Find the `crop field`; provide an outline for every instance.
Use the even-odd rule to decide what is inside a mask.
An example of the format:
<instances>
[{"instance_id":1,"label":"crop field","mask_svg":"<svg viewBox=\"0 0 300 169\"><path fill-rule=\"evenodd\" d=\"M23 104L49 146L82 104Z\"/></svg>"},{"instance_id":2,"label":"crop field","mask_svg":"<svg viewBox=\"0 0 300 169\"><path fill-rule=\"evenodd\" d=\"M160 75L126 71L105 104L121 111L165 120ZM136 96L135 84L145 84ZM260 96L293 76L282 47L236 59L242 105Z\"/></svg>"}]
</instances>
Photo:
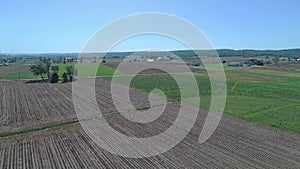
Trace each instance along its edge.
<instances>
[{"instance_id":1,"label":"crop field","mask_svg":"<svg viewBox=\"0 0 300 169\"><path fill-rule=\"evenodd\" d=\"M19 76L22 79L27 79L32 78L34 77L30 71L29 70L29 66L27 65L17 64L15 65L14 65L6 67L4 66L0 67L0 79L7 80L19 79Z\"/></svg>"},{"instance_id":2,"label":"crop field","mask_svg":"<svg viewBox=\"0 0 300 169\"><path fill-rule=\"evenodd\" d=\"M42 126L46 126L50 125L63 123L77 120L72 99L72 87L71 83L48 84L46 83L26 83L23 81L2 81L0 85L1 112L0 117L0 135L2 134L21 131ZM110 94L110 85L108 85L108 81L98 79L96 85L97 83L96 91L101 111L104 113L110 113L116 111L113 105ZM138 107L144 107L150 105L146 101L148 94L140 91L138 97L134 97L135 105Z\"/></svg>"},{"instance_id":3,"label":"crop field","mask_svg":"<svg viewBox=\"0 0 300 169\"><path fill-rule=\"evenodd\" d=\"M253 67L237 68L224 66L227 79L227 89L228 95L225 109L225 113L250 121L259 123L282 129L300 133L300 115L298 112L300 105L300 92L299 83L300 71L294 68L300 65L295 63L288 64L286 63L279 64L292 67L286 67L282 70L281 66L275 68L274 66L266 67ZM131 84L131 88L136 88L144 91L149 92L156 88L162 89L168 98L180 100L180 96L179 89L175 81L169 76L160 71L153 69L149 69L141 72L135 77ZM203 66L198 67L191 67L198 83L201 100L200 104L203 109L208 109L210 105L210 82L206 71ZM104 64L91 64L79 64L81 70L86 71L80 71L79 76L89 76L93 74L90 70L95 66L99 68L97 70L96 75L110 80L119 62L119 60ZM48 84L29 84L40 86L46 90L41 93L37 94L38 96L49 93ZM59 64L60 68L59 72L60 76L65 72L66 66L74 66L74 64ZM7 79L18 79L19 74L15 72L9 75ZM175 62L170 62L167 66L172 66L175 70L181 65ZM117 71L115 75L125 75L121 78L127 78L126 75L130 75L130 72L121 72ZM9 68L14 70L16 67L25 66L24 69L29 69L25 65L16 65ZM3 105L13 107L12 103L10 102ZM59 94L66 92L57 88ZM71 110L60 110L59 113L63 113ZM28 77L33 77L30 71ZM47 114L47 110L44 108L43 112ZM58 101L61 105L64 101ZM61 86L68 86L66 83ZM23 71L21 74L29 72ZM165 64L160 63L162 67ZM23 89L14 89L17 91ZM143 67L143 63L139 64ZM55 101L51 104L55 105ZM40 107L36 105L33 107ZM65 106L58 106L63 108ZM26 87L24 90L28 90Z\"/></svg>"},{"instance_id":4,"label":"crop field","mask_svg":"<svg viewBox=\"0 0 300 169\"><path fill-rule=\"evenodd\" d=\"M225 109L225 113L250 121L282 129L300 133L300 114L299 110L300 104L300 78L299 80L300 70L293 70L268 67L255 67L235 68L226 66L224 67L227 80L227 100ZM180 100L180 91L175 81L170 75L157 71L152 74L144 74L150 70L146 70L135 77L131 83L131 87L139 89L144 91L149 92L156 88L158 88L164 91L167 97ZM198 83L200 98L200 106L205 109L209 109L211 96L210 82L206 71L201 67L192 67L196 79ZM119 77L123 79L127 77ZM199 69L198 71L194 69Z\"/></svg>"},{"instance_id":5,"label":"crop field","mask_svg":"<svg viewBox=\"0 0 300 169\"><path fill-rule=\"evenodd\" d=\"M115 74L120 74L120 72L116 71L115 73L115 69L114 69L110 67L105 65L106 64L90 63L79 63L77 64L76 64L76 68L81 70L78 73L78 75L81 76L111 76ZM60 68L59 72L59 76L62 77L63 72L66 72L66 67L69 66L75 66L75 64L71 63L72 64L59 64L59 68ZM95 72L93 72L93 70L98 70Z\"/></svg>"},{"instance_id":6,"label":"crop field","mask_svg":"<svg viewBox=\"0 0 300 169\"><path fill-rule=\"evenodd\" d=\"M300 162L300 127L299 123L300 93L298 70L276 69L271 67L263 68L258 67L248 68L233 68L224 66L227 79L227 100L224 114L218 127L212 136L208 141L202 144L198 144L198 138L207 114L207 110L210 106L211 92L209 77L203 68L193 67L194 74L199 87L201 108L193 128L184 140L170 150L158 156L138 159L121 157L110 153L96 145L86 134L81 127L75 112L72 97L72 83L60 83L54 84L25 81L0 81L0 168L199 168L203 167L212 168L231 168L235 167L244 168L300 168ZM97 76L103 76L96 79L96 98L99 109L105 114L102 118L108 122L111 127L123 134L134 137L148 137L156 135L168 129L174 122L177 116L179 108L180 93L177 84L171 76L155 69L144 70L132 79L130 93L131 101L135 109L118 112L114 106L110 92L111 76L116 70L103 64L97 71ZM138 110L144 110L149 108L148 95L154 89L161 89L168 98L168 103L162 115L154 121L146 124L132 122L121 115L125 113L134 113ZM129 72L118 72L119 78L128 78ZM60 70L64 70L68 64L60 65ZM81 76L89 76L89 70ZM180 65L174 64L175 71ZM192 97L188 103L194 104ZM126 105L130 103L121 98ZM85 104L89 104L89 100L84 100ZM81 66L88 67L86 63Z\"/></svg>"},{"instance_id":7,"label":"crop field","mask_svg":"<svg viewBox=\"0 0 300 169\"><path fill-rule=\"evenodd\" d=\"M36 126L43 126L47 123L46 127L31 131L0 135L0 168L199 168L204 167L231 168L235 167L244 168L272 168L276 167L283 168L298 168L300 164L300 138L298 134L281 130L275 128L249 122L224 114L217 129L209 140L202 144L198 144L198 137L207 114L206 110L200 110L194 126L186 138L172 149L158 156L138 159L121 157L110 153L96 145L84 132L76 118L71 99L71 84L26 83L17 81L1 82L1 98L5 98L1 102L1 134L10 131L25 131ZM102 79L96 79L96 95L99 108L108 116L104 117L114 129L129 136L142 137L148 137L162 132L172 125L178 113L179 105L175 100L170 99L162 117L150 123L144 124L131 122L118 113L113 106L110 94L110 82ZM147 101L148 93L137 90L131 89L131 100L137 109L149 106ZM18 90L23 90L20 96ZM14 101L8 98L16 98Z\"/></svg>"},{"instance_id":8,"label":"crop field","mask_svg":"<svg viewBox=\"0 0 300 169\"><path fill-rule=\"evenodd\" d=\"M0 164L1 168L20 168L104 168L195 168L208 167L212 168L216 167L229 168L237 167L242 168L298 168L300 164L299 143L299 135L275 130L236 119L231 117L225 116L215 134L204 144L198 144L196 135L199 134L199 124L195 126L188 136L180 143L175 147L167 152L155 157L138 159L130 158L125 158L111 154L99 147L88 138L78 124L75 124L30 134L10 137L0 139ZM123 132L127 131L128 127L124 122L120 128ZM140 128L131 126L137 132L142 132ZM153 132L158 132L158 127L152 127Z\"/></svg>"},{"instance_id":9,"label":"crop field","mask_svg":"<svg viewBox=\"0 0 300 169\"><path fill-rule=\"evenodd\" d=\"M6 81L0 83L1 88L0 92L1 106L1 111L0 118L1 132L15 131L39 126L40 125L46 125L52 123L64 122L62 121L74 119L73 107L70 96L71 92L71 86L62 84L60 85L51 85L44 83L26 83L23 81Z\"/></svg>"}]
</instances>

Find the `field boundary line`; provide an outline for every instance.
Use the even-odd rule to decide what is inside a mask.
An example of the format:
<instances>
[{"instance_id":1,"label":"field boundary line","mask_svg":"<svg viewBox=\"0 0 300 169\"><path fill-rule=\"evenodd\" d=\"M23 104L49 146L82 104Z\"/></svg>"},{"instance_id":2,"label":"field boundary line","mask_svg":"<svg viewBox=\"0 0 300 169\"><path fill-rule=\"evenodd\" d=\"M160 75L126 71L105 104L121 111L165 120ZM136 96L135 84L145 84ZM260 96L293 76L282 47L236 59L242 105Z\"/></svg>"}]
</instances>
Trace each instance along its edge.
<instances>
[{"instance_id":1,"label":"field boundary line","mask_svg":"<svg viewBox=\"0 0 300 169\"><path fill-rule=\"evenodd\" d=\"M115 116L133 112L142 111L155 107L162 106L163 104L174 103L172 102L168 102L166 103L158 104L150 106L139 107L135 109L129 110L125 110L122 112L111 112L107 114L101 116L97 116L89 119L77 120L70 121L59 123L42 126L28 129L12 132L0 133L0 138L4 138L6 137L18 135L35 132L42 131L48 129L55 128L63 126L71 125L76 123L93 120L105 119L110 118Z\"/></svg>"}]
</instances>

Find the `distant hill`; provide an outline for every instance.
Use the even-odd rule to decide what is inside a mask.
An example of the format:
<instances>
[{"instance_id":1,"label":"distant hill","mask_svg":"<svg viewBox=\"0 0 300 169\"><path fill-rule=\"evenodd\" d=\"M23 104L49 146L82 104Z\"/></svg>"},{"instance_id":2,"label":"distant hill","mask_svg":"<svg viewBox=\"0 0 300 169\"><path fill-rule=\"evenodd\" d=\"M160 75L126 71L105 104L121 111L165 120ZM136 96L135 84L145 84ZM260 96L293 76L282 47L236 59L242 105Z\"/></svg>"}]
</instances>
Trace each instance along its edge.
<instances>
[{"instance_id":1,"label":"distant hill","mask_svg":"<svg viewBox=\"0 0 300 169\"><path fill-rule=\"evenodd\" d=\"M289 57L296 58L294 57L300 58L300 49L295 49L273 50L243 50L223 49L217 49L216 51L220 57L245 57L268 56L272 56ZM88 56L93 57L97 57L116 58L123 58L129 56L133 54L135 55L146 56L164 56L169 54L167 52L155 51L139 51L137 52L110 52L105 54L103 53L93 53L85 54ZM78 57L79 53L41 53L37 54L0 54L0 58L11 58L13 57L18 58L22 57L23 58L36 58L45 57L49 58L60 57L70 57L74 58ZM182 58L197 57L196 53L200 55L201 56L208 56L215 55L215 51L209 50L198 50L194 51L190 50L177 50L173 51L169 51L169 52L178 56Z\"/></svg>"},{"instance_id":2,"label":"distant hill","mask_svg":"<svg viewBox=\"0 0 300 169\"><path fill-rule=\"evenodd\" d=\"M220 57L247 57L266 56L272 56L291 57L299 57L300 59L300 49L296 49L276 50L242 50L222 49L217 49L216 51ZM195 52L190 50L181 50L177 51L171 51L175 54L181 57L192 57L196 56ZM216 54L211 50L197 50L197 53L202 56L208 56Z\"/></svg>"},{"instance_id":3,"label":"distant hill","mask_svg":"<svg viewBox=\"0 0 300 169\"><path fill-rule=\"evenodd\" d=\"M235 56L250 57L259 56L263 56L267 55L268 56L272 56L293 57L300 57L300 49L294 49L276 50L239 50L221 49L217 50L217 51L220 57L229 56Z\"/></svg>"}]
</instances>

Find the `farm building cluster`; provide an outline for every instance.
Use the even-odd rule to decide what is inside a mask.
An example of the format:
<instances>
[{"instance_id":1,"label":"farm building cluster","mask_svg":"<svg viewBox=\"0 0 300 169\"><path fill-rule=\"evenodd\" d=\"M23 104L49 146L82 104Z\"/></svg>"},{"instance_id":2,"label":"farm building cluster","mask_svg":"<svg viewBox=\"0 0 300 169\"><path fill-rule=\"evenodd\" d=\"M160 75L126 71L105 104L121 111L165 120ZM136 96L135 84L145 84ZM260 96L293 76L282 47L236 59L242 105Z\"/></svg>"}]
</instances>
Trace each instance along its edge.
<instances>
[{"instance_id":1,"label":"farm building cluster","mask_svg":"<svg viewBox=\"0 0 300 169\"><path fill-rule=\"evenodd\" d=\"M228 66L237 67L249 66L248 67L255 65L260 66L268 65L272 63L270 59L264 59L260 60L256 59L250 59L245 62L231 62L227 63ZM224 61L223 63L225 63Z\"/></svg>"}]
</instances>

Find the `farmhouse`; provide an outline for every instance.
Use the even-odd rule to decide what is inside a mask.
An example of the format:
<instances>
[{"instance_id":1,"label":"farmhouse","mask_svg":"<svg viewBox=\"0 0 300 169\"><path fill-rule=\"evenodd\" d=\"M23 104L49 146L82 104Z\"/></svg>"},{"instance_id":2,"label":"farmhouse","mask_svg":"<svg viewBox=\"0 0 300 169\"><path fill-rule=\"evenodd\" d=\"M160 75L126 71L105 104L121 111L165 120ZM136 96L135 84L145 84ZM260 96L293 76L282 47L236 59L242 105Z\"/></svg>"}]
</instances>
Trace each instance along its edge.
<instances>
[{"instance_id":1,"label":"farmhouse","mask_svg":"<svg viewBox=\"0 0 300 169\"><path fill-rule=\"evenodd\" d=\"M73 63L74 62L74 58L69 57L65 57L64 59L64 63Z\"/></svg>"},{"instance_id":2,"label":"farmhouse","mask_svg":"<svg viewBox=\"0 0 300 169\"><path fill-rule=\"evenodd\" d=\"M262 62L264 64L271 64L271 61L268 59L263 59Z\"/></svg>"},{"instance_id":3,"label":"farmhouse","mask_svg":"<svg viewBox=\"0 0 300 169\"><path fill-rule=\"evenodd\" d=\"M231 62L227 64L229 65L228 66L238 67L238 66L242 67L243 65L243 63L239 62Z\"/></svg>"},{"instance_id":4,"label":"farmhouse","mask_svg":"<svg viewBox=\"0 0 300 169\"><path fill-rule=\"evenodd\" d=\"M285 61L288 60L288 57L281 57L280 59L281 61Z\"/></svg>"},{"instance_id":5,"label":"farmhouse","mask_svg":"<svg viewBox=\"0 0 300 169\"><path fill-rule=\"evenodd\" d=\"M143 59L139 56L129 56L131 57L127 57L123 59L123 62L137 62L146 61Z\"/></svg>"},{"instance_id":6,"label":"farmhouse","mask_svg":"<svg viewBox=\"0 0 300 169\"><path fill-rule=\"evenodd\" d=\"M245 63L249 66L251 66L257 64L254 62L255 61L250 60Z\"/></svg>"},{"instance_id":7,"label":"farmhouse","mask_svg":"<svg viewBox=\"0 0 300 169\"><path fill-rule=\"evenodd\" d=\"M2 65L6 66L10 66L10 63L7 62Z\"/></svg>"},{"instance_id":8,"label":"farmhouse","mask_svg":"<svg viewBox=\"0 0 300 169\"><path fill-rule=\"evenodd\" d=\"M147 62L154 62L154 59L146 59Z\"/></svg>"},{"instance_id":9,"label":"farmhouse","mask_svg":"<svg viewBox=\"0 0 300 169\"><path fill-rule=\"evenodd\" d=\"M161 57L161 56L157 58L154 60L159 61L169 61L171 59L167 57Z\"/></svg>"},{"instance_id":10,"label":"farmhouse","mask_svg":"<svg viewBox=\"0 0 300 169\"><path fill-rule=\"evenodd\" d=\"M192 62L192 66L200 66L202 64L200 62L194 61L196 62Z\"/></svg>"}]
</instances>

